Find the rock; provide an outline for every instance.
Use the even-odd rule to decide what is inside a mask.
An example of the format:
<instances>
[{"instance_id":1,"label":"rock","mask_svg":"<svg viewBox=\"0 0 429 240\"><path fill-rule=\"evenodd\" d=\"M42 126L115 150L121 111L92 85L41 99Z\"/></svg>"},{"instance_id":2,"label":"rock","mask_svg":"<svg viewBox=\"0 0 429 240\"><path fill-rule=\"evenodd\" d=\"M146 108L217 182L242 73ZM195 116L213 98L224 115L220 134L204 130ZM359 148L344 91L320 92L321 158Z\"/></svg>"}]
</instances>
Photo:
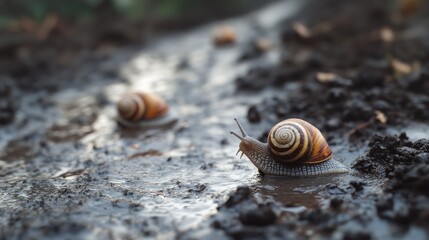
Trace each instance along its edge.
<instances>
[{"instance_id":1,"label":"rock","mask_svg":"<svg viewBox=\"0 0 429 240\"><path fill-rule=\"evenodd\" d=\"M249 109L247 115L247 119L248 117L249 122L253 123L257 123L261 121L261 116L256 106L254 105L252 105Z\"/></svg>"},{"instance_id":2,"label":"rock","mask_svg":"<svg viewBox=\"0 0 429 240\"><path fill-rule=\"evenodd\" d=\"M356 191L362 191L364 187L362 186L366 185L362 182L358 181L350 181L350 185L354 187Z\"/></svg>"},{"instance_id":3,"label":"rock","mask_svg":"<svg viewBox=\"0 0 429 240\"><path fill-rule=\"evenodd\" d=\"M274 223L276 219L276 216L271 207L267 206L266 206L255 209L247 211L240 214L239 218L241 222L245 225L258 226L265 226L270 225Z\"/></svg>"},{"instance_id":4,"label":"rock","mask_svg":"<svg viewBox=\"0 0 429 240\"><path fill-rule=\"evenodd\" d=\"M343 238L343 240L371 240L372 238L370 234L370 233L362 231L357 231L359 232L346 232Z\"/></svg>"},{"instance_id":5,"label":"rock","mask_svg":"<svg viewBox=\"0 0 429 240\"><path fill-rule=\"evenodd\" d=\"M12 90L10 86L3 82L0 82L0 125L3 125L8 124L12 122L15 116L16 108L16 106L18 99L13 97L12 94Z\"/></svg>"},{"instance_id":6,"label":"rock","mask_svg":"<svg viewBox=\"0 0 429 240\"><path fill-rule=\"evenodd\" d=\"M328 90L328 94L327 99L329 102L333 103L346 99L346 93L344 89L340 88L332 88Z\"/></svg>"},{"instance_id":7,"label":"rock","mask_svg":"<svg viewBox=\"0 0 429 240\"><path fill-rule=\"evenodd\" d=\"M429 164L429 153L419 153L421 154L417 154L415 157L415 160L416 162Z\"/></svg>"},{"instance_id":8,"label":"rock","mask_svg":"<svg viewBox=\"0 0 429 240\"><path fill-rule=\"evenodd\" d=\"M334 117L330 119L329 119L325 125L325 128L328 130L333 130L338 129L341 125L341 120L339 118L335 117Z\"/></svg>"},{"instance_id":9,"label":"rock","mask_svg":"<svg viewBox=\"0 0 429 240\"><path fill-rule=\"evenodd\" d=\"M342 199L338 198L334 198L330 200L330 208L334 210L339 210L343 204L344 201Z\"/></svg>"},{"instance_id":10,"label":"rock","mask_svg":"<svg viewBox=\"0 0 429 240\"><path fill-rule=\"evenodd\" d=\"M234 206L242 202L243 201L248 200L250 196L250 188L247 186L241 186L237 188L236 192L233 193L229 198L223 205L224 206L227 208L233 207Z\"/></svg>"},{"instance_id":11,"label":"rock","mask_svg":"<svg viewBox=\"0 0 429 240\"><path fill-rule=\"evenodd\" d=\"M353 87L356 88L363 88L382 87L384 84L384 73L380 72L364 70L363 70L359 72L357 77L353 80Z\"/></svg>"}]
</instances>

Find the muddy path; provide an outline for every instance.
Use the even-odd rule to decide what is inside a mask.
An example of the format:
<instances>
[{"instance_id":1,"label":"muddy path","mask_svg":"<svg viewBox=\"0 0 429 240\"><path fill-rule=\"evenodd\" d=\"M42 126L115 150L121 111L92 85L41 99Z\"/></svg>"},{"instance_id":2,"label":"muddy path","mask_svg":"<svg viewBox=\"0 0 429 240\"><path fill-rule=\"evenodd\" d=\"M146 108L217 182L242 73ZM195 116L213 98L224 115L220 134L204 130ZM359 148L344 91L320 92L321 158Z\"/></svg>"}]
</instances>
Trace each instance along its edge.
<instances>
[{"instance_id":1,"label":"muddy path","mask_svg":"<svg viewBox=\"0 0 429 240\"><path fill-rule=\"evenodd\" d=\"M359 26L351 25L363 37L349 36L344 23L351 19L333 18L331 12L354 9L356 15L381 11L380 5L344 3L332 8L321 8L332 1L322 1L319 15L314 13L314 3L292 1L277 3L252 14L200 27L190 31L163 37L144 46L131 46L80 61L71 67L38 80L17 82L12 77L2 76L3 103L15 97L13 121L5 118L0 134L0 216L1 238L10 239L36 238L52 239L91 238L102 239L131 238L189 239L248 238L268 237L272 238L383 239L426 239L428 214L427 168L429 149L427 120L429 104L426 69L428 57L420 52L427 48L427 35L419 34L411 39L405 37L394 46L381 48L387 44L366 36L388 25L399 33L422 26L428 19L419 18L408 25L391 23L383 12ZM327 137L337 160L351 168L351 173L313 178L287 178L261 177L249 160L235 156L239 141L229 134L230 129L236 131L234 117L239 117L251 137L266 139L267 132L274 123L287 117L301 117L314 123ZM119 126L115 120L115 102L129 89L151 91L163 96L178 119L176 123L160 129L127 129ZM212 28L222 23L236 28L238 39L234 45L220 48L211 43ZM384 50L407 62L418 61L422 70L399 78L382 54ZM334 29L308 39L288 27L293 21L305 22L313 31L315 22L328 22ZM262 37L269 40L273 46L265 53L255 53L252 43ZM335 72L335 78L320 82L313 76L319 72ZM384 124L380 114L389 119ZM415 186L408 189L403 183ZM392 84L392 76L399 82Z\"/></svg>"}]
</instances>

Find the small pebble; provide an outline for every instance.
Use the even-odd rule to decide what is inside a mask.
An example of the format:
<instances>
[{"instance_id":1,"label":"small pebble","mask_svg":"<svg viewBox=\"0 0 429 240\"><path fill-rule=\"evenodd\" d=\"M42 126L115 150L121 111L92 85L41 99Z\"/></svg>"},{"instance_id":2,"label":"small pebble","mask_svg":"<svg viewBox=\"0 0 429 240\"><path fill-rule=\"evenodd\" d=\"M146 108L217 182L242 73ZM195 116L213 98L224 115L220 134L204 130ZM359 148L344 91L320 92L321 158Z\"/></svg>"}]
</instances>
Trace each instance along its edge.
<instances>
[{"instance_id":1,"label":"small pebble","mask_svg":"<svg viewBox=\"0 0 429 240\"><path fill-rule=\"evenodd\" d=\"M248 200L250 196L250 188L247 186L239 186L236 191L237 192L234 192L224 204L227 208L233 207L234 206L245 200Z\"/></svg>"},{"instance_id":2,"label":"small pebble","mask_svg":"<svg viewBox=\"0 0 429 240\"><path fill-rule=\"evenodd\" d=\"M346 232L343 238L343 240L371 240L372 238L370 234L366 232Z\"/></svg>"},{"instance_id":3,"label":"small pebble","mask_svg":"<svg viewBox=\"0 0 429 240\"><path fill-rule=\"evenodd\" d=\"M343 204L344 201L342 199L336 198L334 198L330 200L330 208L334 209L335 210L339 210Z\"/></svg>"},{"instance_id":4,"label":"small pebble","mask_svg":"<svg viewBox=\"0 0 429 240\"><path fill-rule=\"evenodd\" d=\"M276 219L276 216L271 207L267 206L264 206L259 208L251 210L245 212L240 214L239 218L241 222L245 225L258 226L266 226L270 225L274 223Z\"/></svg>"},{"instance_id":5,"label":"small pebble","mask_svg":"<svg viewBox=\"0 0 429 240\"><path fill-rule=\"evenodd\" d=\"M350 185L354 187L356 191L360 191L363 190L364 183L359 181L350 181Z\"/></svg>"},{"instance_id":6,"label":"small pebble","mask_svg":"<svg viewBox=\"0 0 429 240\"><path fill-rule=\"evenodd\" d=\"M254 105L253 105L249 108L248 112L247 117L249 121L249 122L253 123L257 123L261 121L261 116L256 106Z\"/></svg>"}]
</instances>

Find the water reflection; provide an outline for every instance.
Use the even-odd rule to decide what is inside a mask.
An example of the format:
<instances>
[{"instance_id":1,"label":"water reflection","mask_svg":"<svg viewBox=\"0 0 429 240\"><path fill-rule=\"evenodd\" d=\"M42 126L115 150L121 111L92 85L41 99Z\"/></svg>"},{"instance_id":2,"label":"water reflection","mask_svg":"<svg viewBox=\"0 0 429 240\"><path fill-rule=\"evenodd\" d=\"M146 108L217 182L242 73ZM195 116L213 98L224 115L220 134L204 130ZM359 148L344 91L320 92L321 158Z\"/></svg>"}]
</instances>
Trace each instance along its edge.
<instances>
[{"instance_id":1,"label":"water reflection","mask_svg":"<svg viewBox=\"0 0 429 240\"><path fill-rule=\"evenodd\" d=\"M340 181L344 181L348 174L340 174L338 175L319 176L314 177L298 178L287 177L265 176L261 177L258 182L258 184L254 186L255 197L263 199L271 199L281 203L288 207L292 207L303 206L309 208L314 208L319 206L322 198L317 194L327 186L331 184L338 185Z\"/></svg>"}]
</instances>

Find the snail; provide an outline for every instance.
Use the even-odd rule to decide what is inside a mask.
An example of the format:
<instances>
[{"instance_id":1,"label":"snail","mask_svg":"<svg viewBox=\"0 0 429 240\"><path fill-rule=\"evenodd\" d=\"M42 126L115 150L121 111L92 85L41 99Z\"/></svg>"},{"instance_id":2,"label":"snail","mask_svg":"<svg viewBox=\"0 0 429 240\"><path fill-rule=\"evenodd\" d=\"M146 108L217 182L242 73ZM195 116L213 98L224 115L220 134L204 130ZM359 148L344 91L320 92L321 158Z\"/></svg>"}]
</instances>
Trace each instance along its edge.
<instances>
[{"instance_id":1,"label":"snail","mask_svg":"<svg viewBox=\"0 0 429 240\"><path fill-rule=\"evenodd\" d=\"M170 111L168 106L164 100L155 94L143 92L131 92L126 94L119 100L117 104L118 118L118 122L123 125L129 127L161 127L167 125L176 121L177 120Z\"/></svg>"},{"instance_id":2,"label":"snail","mask_svg":"<svg viewBox=\"0 0 429 240\"><path fill-rule=\"evenodd\" d=\"M230 26L217 26L213 31L213 42L218 46L223 46L227 45L232 44L235 42L236 42L237 36L235 29Z\"/></svg>"},{"instance_id":3,"label":"snail","mask_svg":"<svg viewBox=\"0 0 429 240\"><path fill-rule=\"evenodd\" d=\"M263 143L247 135L247 134L237 119L235 120L243 136L241 136L231 131L230 133L241 140L237 154L241 151L241 157L245 154L258 169L261 174L284 176L305 176L322 175L336 173L344 173L350 171L344 165L332 159L333 154L327 142L319 130L309 123L303 120L295 118L291 118L277 123L270 131L268 137L268 143Z\"/></svg>"}]
</instances>

